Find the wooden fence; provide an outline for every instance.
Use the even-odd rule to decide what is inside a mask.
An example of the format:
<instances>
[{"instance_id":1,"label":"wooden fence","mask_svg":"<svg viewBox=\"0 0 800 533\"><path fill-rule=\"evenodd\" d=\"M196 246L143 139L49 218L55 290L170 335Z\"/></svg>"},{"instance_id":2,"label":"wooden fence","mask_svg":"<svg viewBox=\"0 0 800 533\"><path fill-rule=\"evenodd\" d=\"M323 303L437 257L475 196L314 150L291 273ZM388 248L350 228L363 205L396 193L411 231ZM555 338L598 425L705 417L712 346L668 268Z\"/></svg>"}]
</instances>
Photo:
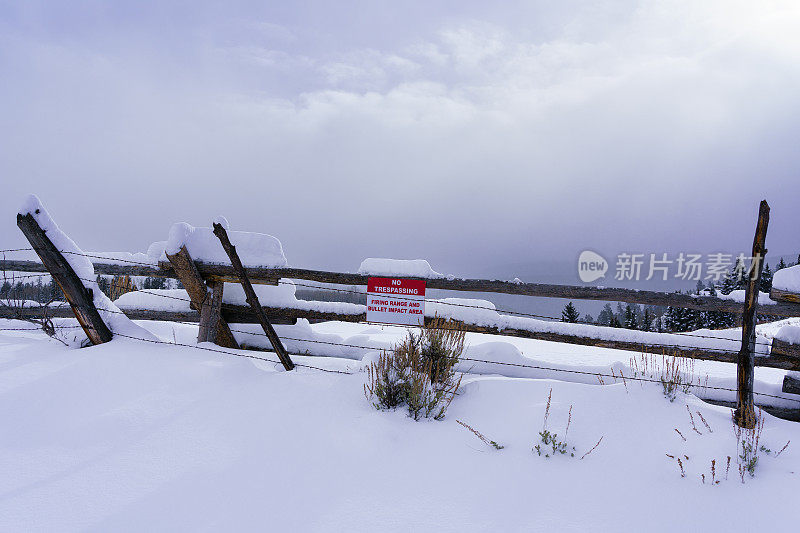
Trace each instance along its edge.
<instances>
[{"instance_id":1,"label":"wooden fence","mask_svg":"<svg viewBox=\"0 0 800 533\"><path fill-rule=\"evenodd\" d=\"M241 283L247 289L249 283L277 285L282 280L302 280L325 284L360 286L367 285L369 275L296 268L241 267L233 250L230 265L195 262L183 248L181 253L168 257L169 261L152 264L116 261L90 255L96 274L111 276L147 276L179 279L186 288L191 300L191 309L183 311L168 311L152 309L121 309L129 318L145 320L193 321L213 330L213 334L201 331L202 340L211 340L223 345L236 347L236 342L226 329L228 323L261 323L269 337L268 323L291 323L301 318L316 321L362 322L366 320L365 312L350 313L321 311L300 301L297 308L263 306L248 295L248 306L221 303L221 282ZM467 331L636 351L647 351L697 359L743 364L743 357L751 361L744 364L800 371L800 350L795 346L775 340L768 356L756 352L753 331L756 308L755 300L757 277L748 286L745 303L718 297L613 288L575 286L480 279L442 278L425 279L428 288L462 292L495 293L576 300L592 300L675 307L744 315L745 331L751 338L744 338L741 349L723 350L683 344L651 344L561 332L543 331L521 328L501 328L469 323L462 324ZM64 290L62 256L59 260L48 247L45 257L41 248L46 244L31 223L18 217L18 224L41 257L43 262L10 260L0 261L0 270L50 273ZM757 314L775 317L800 317L800 295L778 291L772 291L773 304L757 306ZM52 317L85 315L86 301L84 296L77 305L67 292L75 292L76 287L64 289L73 309L59 308L49 310ZM762 202L753 253L765 253L764 244L769 207ZM0 317L32 316L39 312L36 308L12 309L0 307ZM794 393L794 385L788 378L783 388ZM225 247L223 236L218 236Z\"/></svg>"},{"instance_id":2,"label":"wooden fence","mask_svg":"<svg viewBox=\"0 0 800 533\"><path fill-rule=\"evenodd\" d=\"M693 335L689 333L682 335L686 342L678 345L618 340L581 335L513 328L498 328L464 322L463 327L469 332L491 334L641 352L656 352L674 356L733 363L738 361L738 350L707 349L699 346L690 346ZM614 289L591 288L592 299L604 300L612 295L624 302L639 303L644 299L675 307L742 313L743 304L714 297L699 297L674 293L649 293L643 297L638 291ZM367 276L352 274L299 269L248 269L253 283L276 284L280 278L297 279L326 283L331 279L348 280L348 285L366 285ZM366 322L365 312L351 314L321 311L310 308L297 308L262 306L270 322L281 324L293 323L298 319L307 319L312 322L331 321ZM501 281L452 279L454 280L427 280L428 286L450 290L472 292L471 287L493 285L495 291L478 291L516 294L541 285L525 283L519 284ZM770 355L756 355L754 365L789 370L800 370L800 347L774 340ZM196 310L174 311L126 307L121 309L130 319L193 322L200 322L200 313ZM171 268L133 266L105 263L95 258L94 263L96 272L106 275L136 275L159 276L178 279ZM257 319L249 306L222 303L221 313L227 323L257 323ZM225 280L231 282L230 267L195 262L198 272L206 279ZM783 317L800 316L800 304L780 303L759 308L759 314ZM9 270L32 272L42 271L41 263L25 261L8 261L0 266ZM34 306L20 310L0 309L0 317L34 317L41 312ZM52 317L72 317L72 311L68 308L48 310ZM578 291L585 287L549 286ZM607 292L610 296L601 298Z\"/></svg>"}]
</instances>

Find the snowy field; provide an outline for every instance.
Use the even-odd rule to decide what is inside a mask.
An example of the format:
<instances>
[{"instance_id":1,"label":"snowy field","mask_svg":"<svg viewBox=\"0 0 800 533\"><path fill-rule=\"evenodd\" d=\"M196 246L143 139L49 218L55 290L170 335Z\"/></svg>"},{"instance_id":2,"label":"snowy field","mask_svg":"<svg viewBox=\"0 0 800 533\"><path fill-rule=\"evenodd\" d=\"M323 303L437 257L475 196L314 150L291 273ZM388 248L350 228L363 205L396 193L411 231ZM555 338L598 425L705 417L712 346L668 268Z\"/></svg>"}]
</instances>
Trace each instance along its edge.
<instances>
[{"instance_id":1,"label":"snowy field","mask_svg":"<svg viewBox=\"0 0 800 533\"><path fill-rule=\"evenodd\" d=\"M294 357L296 362L351 374L328 373L306 368L284 373L276 364L193 348L121 339L86 349L68 348L37 331L0 331L0 531L172 531L176 530L341 531L696 531L789 530L796 521L796 501L800 486L800 425L767 415L761 442L774 451L793 441L779 457L762 454L755 477L741 484L736 463L737 445L728 409L706 404L689 394L668 402L658 384L555 381L546 375L519 377L469 373L443 421L413 422L403 411L377 412L363 396L364 363L351 353L341 357ZM468 335L468 353L501 358L515 351L531 363L605 369L628 362L632 353L528 340ZM278 327L280 336L301 335L316 339L346 339L379 345L400 339L401 329L354 324L327 323ZM534 452L551 388L553 400L547 428L562 434L572 405L572 418L567 439L577 456L540 457ZM197 326L152 322L137 323L164 342L193 343ZM730 382L733 365L699 363L694 372ZM757 369L757 390L779 386L782 371ZM460 419L505 447L498 451L486 445L455 421ZM1 320L0 329L33 327L25 322ZM668 455L682 458L686 478ZM711 484L711 460L716 462L715 484ZM274 353L246 353L275 360ZM687 408L691 410L698 432L693 431ZM733 457L726 475L726 457Z\"/></svg>"}]
</instances>

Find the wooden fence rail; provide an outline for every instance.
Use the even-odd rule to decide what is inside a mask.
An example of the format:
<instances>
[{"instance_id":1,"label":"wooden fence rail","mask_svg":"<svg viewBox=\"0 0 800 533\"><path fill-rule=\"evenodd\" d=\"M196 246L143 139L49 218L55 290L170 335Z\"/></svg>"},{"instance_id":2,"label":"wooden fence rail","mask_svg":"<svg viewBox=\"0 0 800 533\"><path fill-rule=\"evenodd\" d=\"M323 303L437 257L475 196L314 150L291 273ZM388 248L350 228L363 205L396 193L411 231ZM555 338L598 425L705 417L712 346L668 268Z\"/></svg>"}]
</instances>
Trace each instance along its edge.
<instances>
[{"instance_id":1,"label":"wooden fence rail","mask_svg":"<svg viewBox=\"0 0 800 533\"><path fill-rule=\"evenodd\" d=\"M541 332L510 328L501 329L473 324L463 323L464 330L471 332L531 339L640 352L649 352L696 359L732 363L736 363L738 356L735 350L721 351L699 347L659 345L628 341L612 340L550 332ZM307 319L313 322L327 321L362 322L366 320L366 313L344 314L305 309L274 307L264 306L263 309L270 322L277 324L293 324L298 319ZM136 320L157 320L191 322L199 322L200 314L196 311L160 311L156 310L123 308L122 311L130 318ZM755 365L786 370L800 370L800 358L792 353L778 354L774 352L769 356L755 355ZM229 304L222 304L221 315L229 325L260 323L249 306ZM41 310L35 307L30 307L20 310L0 306L0 318L23 318L20 314L34 318L41 316ZM74 316L68 307L50 308L47 313L54 318Z\"/></svg>"},{"instance_id":2,"label":"wooden fence rail","mask_svg":"<svg viewBox=\"0 0 800 533\"><path fill-rule=\"evenodd\" d=\"M591 300L665 306L740 314L744 312L743 302L724 298L607 287L590 287L476 279L425 279L427 288L465 292L496 293L576 300ZM279 279L296 279L321 283L362 286L367 285L369 275L294 268L262 268L246 267L245 271L249 279L256 284L276 284ZM164 277L179 279L170 263L162 262L157 266L114 264L92 258L96 274ZM238 283L239 279L231 265L224 265L195 262L199 274L206 280ZM800 304L786 300L759 306L758 315L789 317L800 317ZM0 262L0 270L31 272L48 272L42 264L34 261L20 261L6 260Z\"/></svg>"}]
</instances>

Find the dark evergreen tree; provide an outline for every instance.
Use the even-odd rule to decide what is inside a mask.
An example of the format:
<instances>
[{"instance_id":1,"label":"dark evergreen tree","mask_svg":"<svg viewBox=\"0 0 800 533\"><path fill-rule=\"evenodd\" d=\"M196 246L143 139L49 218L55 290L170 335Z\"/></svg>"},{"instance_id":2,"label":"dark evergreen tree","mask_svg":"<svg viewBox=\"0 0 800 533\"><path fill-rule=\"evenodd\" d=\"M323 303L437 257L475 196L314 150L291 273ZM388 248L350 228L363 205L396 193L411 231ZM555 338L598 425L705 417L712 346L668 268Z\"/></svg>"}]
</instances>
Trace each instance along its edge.
<instances>
[{"instance_id":1,"label":"dark evergreen tree","mask_svg":"<svg viewBox=\"0 0 800 533\"><path fill-rule=\"evenodd\" d=\"M569 302L565 307L562 313L561 322L577 323L579 318L579 314L572 302Z\"/></svg>"},{"instance_id":2,"label":"dark evergreen tree","mask_svg":"<svg viewBox=\"0 0 800 533\"><path fill-rule=\"evenodd\" d=\"M645 308L640 329L644 331L650 331L654 317L652 313L649 308Z\"/></svg>"},{"instance_id":3,"label":"dark evergreen tree","mask_svg":"<svg viewBox=\"0 0 800 533\"><path fill-rule=\"evenodd\" d=\"M772 287L773 273L770 268L769 264L767 263L762 271L760 282L760 286L759 291L769 293Z\"/></svg>"},{"instance_id":4,"label":"dark evergreen tree","mask_svg":"<svg viewBox=\"0 0 800 533\"><path fill-rule=\"evenodd\" d=\"M101 291L105 294L110 297L110 281L106 278L102 276L98 275L96 280Z\"/></svg>"},{"instance_id":5,"label":"dark evergreen tree","mask_svg":"<svg viewBox=\"0 0 800 533\"><path fill-rule=\"evenodd\" d=\"M741 259L737 258L736 264L734 265L732 273L732 277L734 278L735 286L735 290L744 290L748 283L748 279L750 275L750 271Z\"/></svg>"},{"instance_id":6,"label":"dark evergreen tree","mask_svg":"<svg viewBox=\"0 0 800 533\"><path fill-rule=\"evenodd\" d=\"M613 326L614 318L614 313L612 308L610 304L606 303L601 311L598 316L597 323L600 325L604 325Z\"/></svg>"},{"instance_id":7,"label":"dark evergreen tree","mask_svg":"<svg viewBox=\"0 0 800 533\"><path fill-rule=\"evenodd\" d=\"M36 278L36 294L34 299L38 302L43 302L45 298L45 294L44 287L42 281L42 276Z\"/></svg>"},{"instance_id":8,"label":"dark evergreen tree","mask_svg":"<svg viewBox=\"0 0 800 533\"><path fill-rule=\"evenodd\" d=\"M781 257L777 266L776 267L775 272L782 269L787 268L788 265L787 265L782 257Z\"/></svg>"},{"instance_id":9,"label":"dark evergreen tree","mask_svg":"<svg viewBox=\"0 0 800 533\"><path fill-rule=\"evenodd\" d=\"M621 302L617 302L617 305L616 310L614 314L617 319L621 324L625 324L625 309L622 304Z\"/></svg>"},{"instance_id":10,"label":"dark evergreen tree","mask_svg":"<svg viewBox=\"0 0 800 533\"><path fill-rule=\"evenodd\" d=\"M60 301L64 300L63 293L58 285L55 281L51 279L49 286L49 300L54 301Z\"/></svg>"},{"instance_id":11,"label":"dark evergreen tree","mask_svg":"<svg viewBox=\"0 0 800 533\"><path fill-rule=\"evenodd\" d=\"M667 331L676 332L681 332L690 331L697 323L698 319L696 314L693 310L674 307L668 307L667 311L664 316L664 326Z\"/></svg>"},{"instance_id":12,"label":"dark evergreen tree","mask_svg":"<svg viewBox=\"0 0 800 533\"><path fill-rule=\"evenodd\" d=\"M727 295L738 288L739 282L735 267L726 274L719 285L719 290L723 295Z\"/></svg>"},{"instance_id":13,"label":"dark evergreen tree","mask_svg":"<svg viewBox=\"0 0 800 533\"><path fill-rule=\"evenodd\" d=\"M630 329L639 329L639 323L635 312L631 305L627 305L625 309L624 322L625 328Z\"/></svg>"},{"instance_id":14,"label":"dark evergreen tree","mask_svg":"<svg viewBox=\"0 0 800 533\"><path fill-rule=\"evenodd\" d=\"M676 331L678 319L677 314L677 309L670 306L665 313L663 317L664 319L664 328L668 331Z\"/></svg>"},{"instance_id":15,"label":"dark evergreen tree","mask_svg":"<svg viewBox=\"0 0 800 533\"><path fill-rule=\"evenodd\" d=\"M733 327L736 325L736 316L731 313L712 311L706 313L707 327L711 329L723 329Z\"/></svg>"}]
</instances>

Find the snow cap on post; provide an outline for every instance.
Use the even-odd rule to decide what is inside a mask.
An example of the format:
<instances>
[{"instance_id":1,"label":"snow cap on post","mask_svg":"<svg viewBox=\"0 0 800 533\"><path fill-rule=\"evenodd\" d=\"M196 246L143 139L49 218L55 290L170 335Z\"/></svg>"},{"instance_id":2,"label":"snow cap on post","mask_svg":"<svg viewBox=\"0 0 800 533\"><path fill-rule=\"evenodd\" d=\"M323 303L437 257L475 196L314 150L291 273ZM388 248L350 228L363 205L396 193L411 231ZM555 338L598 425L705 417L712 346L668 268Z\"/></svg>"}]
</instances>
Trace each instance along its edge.
<instances>
[{"instance_id":1,"label":"snow cap on post","mask_svg":"<svg viewBox=\"0 0 800 533\"><path fill-rule=\"evenodd\" d=\"M155 340L154 336L143 328L135 324L122 313L117 307L102 291L97 283L93 264L78 245L59 228L36 195L30 194L24 201L19 211L20 216L30 215L35 221L49 240L74 272L83 286L92 291L92 301L103 321L112 332L147 340Z\"/></svg>"},{"instance_id":2,"label":"snow cap on post","mask_svg":"<svg viewBox=\"0 0 800 533\"><path fill-rule=\"evenodd\" d=\"M215 222L221 225L228 233L231 243L235 246L244 267L272 267L276 268L285 267L288 263L284 254L280 240L271 235L260 233L236 231L230 231L228 221L223 217L217 217ZM176 223L171 227L165 247L166 254L176 255L184 245L194 261L219 264L229 264L229 259L211 228L192 226L186 223Z\"/></svg>"}]
</instances>

